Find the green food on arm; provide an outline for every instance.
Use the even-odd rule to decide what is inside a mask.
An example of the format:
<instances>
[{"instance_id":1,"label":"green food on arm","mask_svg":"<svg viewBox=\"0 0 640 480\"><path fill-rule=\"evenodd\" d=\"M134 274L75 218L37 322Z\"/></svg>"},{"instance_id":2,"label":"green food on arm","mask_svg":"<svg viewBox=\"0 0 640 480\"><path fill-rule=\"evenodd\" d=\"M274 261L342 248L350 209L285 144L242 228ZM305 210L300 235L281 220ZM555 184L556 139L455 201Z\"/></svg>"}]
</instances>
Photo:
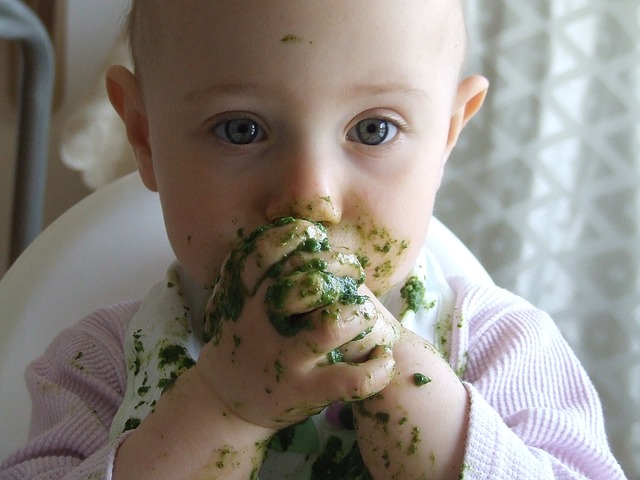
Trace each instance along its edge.
<instances>
[{"instance_id":1,"label":"green food on arm","mask_svg":"<svg viewBox=\"0 0 640 480\"><path fill-rule=\"evenodd\" d=\"M421 373L414 373L413 376L413 380L415 385L419 387L423 386L431 382L432 380L428 377Z\"/></svg>"}]
</instances>

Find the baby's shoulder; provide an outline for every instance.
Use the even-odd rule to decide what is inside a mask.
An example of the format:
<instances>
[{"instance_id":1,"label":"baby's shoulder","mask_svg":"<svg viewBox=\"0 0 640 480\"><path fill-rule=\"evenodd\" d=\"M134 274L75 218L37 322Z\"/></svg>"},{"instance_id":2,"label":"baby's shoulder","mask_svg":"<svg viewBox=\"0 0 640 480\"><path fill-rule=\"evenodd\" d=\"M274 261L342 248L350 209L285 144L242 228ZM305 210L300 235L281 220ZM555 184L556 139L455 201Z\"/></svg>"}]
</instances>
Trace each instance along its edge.
<instances>
[{"instance_id":1,"label":"baby's shoulder","mask_svg":"<svg viewBox=\"0 0 640 480\"><path fill-rule=\"evenodd\" d=\"M124 338L126 331L131 320L138 310L142 302L138 299L99 308L83 318L70 328L86 335L103 337Z\"/></svg>"},{"instance_id":2,"label":"baby's shoulder","mask_svg":"<svg viewBox=\"0 0 640 480\"><path fill-rule=\"evenodd\" d=\"M130 301L99 308L68 327L61 330L49 345L40 361L53 357L59 360L68 357L78 360L83 357L91 356L110 357L122 356L124 340L129 323L138 310L141 303L140 301Z\"/></svg>"}]
</instances>

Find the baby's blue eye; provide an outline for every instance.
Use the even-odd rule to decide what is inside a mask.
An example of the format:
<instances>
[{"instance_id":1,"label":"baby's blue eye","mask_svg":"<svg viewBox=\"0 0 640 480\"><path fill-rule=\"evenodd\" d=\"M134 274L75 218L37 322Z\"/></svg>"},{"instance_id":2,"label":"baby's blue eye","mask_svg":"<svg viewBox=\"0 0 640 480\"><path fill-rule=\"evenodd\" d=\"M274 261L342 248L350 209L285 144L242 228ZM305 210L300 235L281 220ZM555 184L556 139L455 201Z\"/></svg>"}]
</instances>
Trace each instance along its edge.
<instances>
[{"instance_id":1,"label":"baby's blue eye","mask_svg":"<svg viewBox=\"0 0 640 480\"><path fill-rule=\"evenodd\" d=\"M366 145L374 146L386 143L394 138L397 134L397 127L391 122L387 120L378 118L368 118L358 122L355 126L350 129L346 137L352 141L358 141Z\"/></svg>"},{"instance_id":2,"label":"baby's blue eye","mask_svg":"<svg viewBox=\"0 0 640 480\"><path fill-rule=\"evenodd\" d=\"M261 138L263 134L261 128L258 123L249 118L236 118L222 122L214 126L212 130L218 137L227 142L238 145L247 145Z\"/></svg>"}]
</instances>

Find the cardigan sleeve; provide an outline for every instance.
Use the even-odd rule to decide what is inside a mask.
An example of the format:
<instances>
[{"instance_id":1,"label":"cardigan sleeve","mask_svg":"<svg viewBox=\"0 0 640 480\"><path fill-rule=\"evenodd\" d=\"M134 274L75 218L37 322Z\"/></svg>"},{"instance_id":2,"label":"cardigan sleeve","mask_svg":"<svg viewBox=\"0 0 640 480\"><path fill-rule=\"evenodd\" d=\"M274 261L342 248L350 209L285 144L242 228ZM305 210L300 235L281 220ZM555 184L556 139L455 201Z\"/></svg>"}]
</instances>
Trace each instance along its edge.
<instances>
[{"instance_id":1,"label":"cardigan sleeve","mask_svg":"<svg viewBox=\"0 0 640 480\"><path fill-rule=\"evenodd\" d=\"M122 439L109 443L109 431L112 419L123 398L126 385L126 374L123 352L123 340L128 323L139 307L140 302L129 302L98 310L58 335L40 358L31 363L26 370L25 378L32 400L32 415L28 442L0 465L0 480L19 479L49 479L110 478L116 450Z\"/></svg>"},{"instance_id":2,"label":"cardigan sleeve","mask_svg":"<svg viewBox=\"0 0 640 480\"><path fill-rule=\"evenodd\" d=\"M594 387L577 358L550 317L518 297L496 287L473 285L462 279L452 279L451 283L457 297L456 320L452 340L452 358L465 358L463 381L470 397L470 418L465 459L465 479L586 479L617 480L626 478L608 446L600 400Z\"/></svg>"}]
</instances>

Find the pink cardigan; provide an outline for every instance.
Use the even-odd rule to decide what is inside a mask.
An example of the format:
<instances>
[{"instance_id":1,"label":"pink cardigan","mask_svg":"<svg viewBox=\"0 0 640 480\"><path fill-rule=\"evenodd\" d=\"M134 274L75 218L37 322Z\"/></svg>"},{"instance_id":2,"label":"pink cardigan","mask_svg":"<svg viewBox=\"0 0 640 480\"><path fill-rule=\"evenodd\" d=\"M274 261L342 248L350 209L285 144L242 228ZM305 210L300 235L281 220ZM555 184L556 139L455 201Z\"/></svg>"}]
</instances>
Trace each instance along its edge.
<instances>
[{"instance_id":1,"label":"pink cardigan","mask_svg":"<svg viewBox=\"0 0 640 480\"><path fill-rule=\"evenodd\" d=\"M456 369L459 359L466 359L463 381L470 395L470 419L465 459L464 479L513 479L580 478L614 480L625 478L607 443L600 401L584 370L550 318L523 300L499 288L470 284L465 279L455 278L449 281L456 297L456 307L464 322L453 330L451 362ZM101 309L58 336L43 355L27 369L26 380L33 399L33 411L30 439L24 447L0 464L0 479L64 479L110 478L116 450L123 437L111 445L108 438L109 428L125 391L126 373L123 357L123 342L128 323L139 307L139 301Z\"/></svg>"}]
</instances>

